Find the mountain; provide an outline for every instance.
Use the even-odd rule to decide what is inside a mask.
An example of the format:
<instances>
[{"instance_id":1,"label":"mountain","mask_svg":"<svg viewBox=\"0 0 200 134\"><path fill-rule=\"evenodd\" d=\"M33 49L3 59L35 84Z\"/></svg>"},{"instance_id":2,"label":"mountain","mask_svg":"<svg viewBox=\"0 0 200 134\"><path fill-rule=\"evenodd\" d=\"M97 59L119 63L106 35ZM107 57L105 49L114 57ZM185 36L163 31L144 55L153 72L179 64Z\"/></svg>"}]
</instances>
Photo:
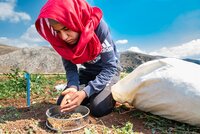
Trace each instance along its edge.
<instances>
[{"instance_id":1,"label":"mountain","mask_svg":"<svg viewBox=\"0 0 200 134\"><path fill-rule=\"evenodd\" d=\"M19 48L11 46L7 46L7 45L0 44L0 55L8 54L9 53L14 51L19 50Z\"/></svg>"},{"instance_id":2,"label":"mountain","mask_svg":"<svg viewBox=\"0 0 200 134\"><path fill-rule=\"evenodd\" d=\"M190 59L191 58L187 58L183 59L183 60L187 61L198 64L200 65L200 60Z\"/></svg>"},{"instance_id":3,"label":"mountain","mask_svg":"<svg viewBox=\"0 0 200 134\"><path fill-rule=\"evenodd\" d=\"M35 47L33 48L21 48L12 52L7 53L9 54L0 55L0 73L7 73L11 72L11 69L14 69L19 68L20 70L27 71L31 73L64 73L64 69L61 61L61 57L51 48L47 47Z\"/></svg>"},{"instance_id":4,"label":"mountain","mask_svg":"<svg viewBox=\"0 0 200 134\"><path fill-rule=\"evenodd\" d=\"M19 68L20 70L27 71L31 73L65 73L62 63L61 58L52 48L48 47L44 47L24 48L18 48L9 46L1 45L2 46L0 50L2 54L1 56L0 54L0 73L7 73L11 72L11 69ZM127 72L131 72L133 70L138 66L143 63L152 60L156 59L161 58L163 57L155 56L128 51L126 52L122 52L120 55L120 60L123 71Z\"/></svg>"},{"instance_id":5,"label":"mountain","mask_svg":"<svg viewBox=\"0 0 200 134\"><path fill-rule=\"evenodd\" d=\"M120 55L120 59L121 65L123 69L123 71L128 72L128 73L132 71L137 67L142 64L148 61L154 60L156 59L163 58L165 57L159 56L154 56L140 53L131 51L124 51L126 52L122 52Z\"/></svg>"}]
</instances>

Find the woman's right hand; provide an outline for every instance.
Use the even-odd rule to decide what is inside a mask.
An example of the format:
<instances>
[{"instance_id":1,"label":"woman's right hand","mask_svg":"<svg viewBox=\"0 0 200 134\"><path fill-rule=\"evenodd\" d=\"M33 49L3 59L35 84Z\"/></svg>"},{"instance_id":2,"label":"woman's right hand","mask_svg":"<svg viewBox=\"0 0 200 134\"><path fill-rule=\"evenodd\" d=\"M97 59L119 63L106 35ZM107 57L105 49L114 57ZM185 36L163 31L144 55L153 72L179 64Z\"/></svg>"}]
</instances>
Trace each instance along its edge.
<instances>
[{"instance_id":1,"label":"woman's right hand","mask_svg":"<svg viewBox=\"0 0 200 134\"><path fill-rule=\"evenodd\" d=\"M61 93L61 95L65 96L64 97L60 105L62 107L68 103L71 102L71 95L72 97L74 93L77 92L77 89L73 87L69 87L71 88L68 88Z\"/></svg>"}]
</instances>

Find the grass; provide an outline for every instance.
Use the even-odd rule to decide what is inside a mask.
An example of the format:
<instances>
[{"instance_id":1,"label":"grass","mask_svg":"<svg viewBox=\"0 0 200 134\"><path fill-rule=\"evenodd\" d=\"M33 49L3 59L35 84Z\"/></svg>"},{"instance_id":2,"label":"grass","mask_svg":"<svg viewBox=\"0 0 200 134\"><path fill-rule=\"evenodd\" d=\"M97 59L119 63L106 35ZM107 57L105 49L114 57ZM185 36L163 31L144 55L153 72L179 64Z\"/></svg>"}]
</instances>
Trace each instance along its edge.
<instances>
[{"instance_id":1,"label":"grass","mask_svg":"<svg viewBox=\"0 0 200 134\"><path fill-rule=\"evenodd\" d=\"M129 74L125 72L121 72L120 75L120 79L121 79L128 75Z\"/></svg>"},{"instance_id":2,"label":"grass","mask_svg":"<svg viewBox=\"0 0 200 134\"><path fill-rule=\"evenodd\" d=\"M161 116L154 115L150 113L143 112L138 110L134 110L132 113L132 116L135 117L140 118L138 119L143 119L145 123L144 126L152 130L152 134L157 133L155 132L160 132L162 134L180 134L199 134L200 132L200 127L193 126L183 123L182 123L175 121L160 117Z\"/></svg>"},{"instance_id":3,"label":"grass","mask_svg":"<svg viewBox=\"0 0 200 134\"><path fill-rule=\"evenodd\" d=\"M105 126L101 128L102 130L100 131L104 133L102 134L134 134L133 129L133 124L129 122L127 122L124 126L120 127L112 126L112 129L110 129ZM87 128L84 129L84 133L87 134L98 134L98 132L96 128L95 127L94 125L93 127Z\"/></svg>"},{"instance_id":4,"label":"grass","mask_svg":"<svg viewBox=\"0 0 200 134\"><path fill-rule=\"evenodd\" d=\"M7 114L2 115L0 118L0 123L2 123L6 121L7 120L13 120L11 119L15 120L20 118L21 116L20 112L18 112L17 108L16 108L12 106L4 108L2 106L0 109L1 111L5 111L3 112Z\"/></svg>"},{"instance_id":5,"label":"grass","mask_svg":"<svg viewBox=\"0 0 200 134\"><path fill-rule=\"evenodd\" d=\"M52 97L56 97L60 92L58 92L53 88L57 85L55 84L60 84L58 83L56 83L60 81L60 83L66 83L65 82L66 80L65 75L58 75L60 74L54 75L49 75L47 76L39 74L34 74L33 76L32 74L31 81L31 89L33 94L39 95L43 94L41 95L46 95L46 93L44 89L48 90L48 94Z\"/></svg>"},{"instance_id":6,"label":"grass","mask_svg":"<svg viewBox=\"0 0 200 134\"><path fill-rule=\"evenodd\" d=\"M0 82L0 88L1 86L0 93L0 99L7 98L13 98L14 96L16 97L23 95L22 93L25 92L26 86L25 80L22 76L23 73L26 73L24 72L20 72L19 69L15 69L17 70L12 70L11 69L12 73L8 73L3 75L3 79Z\"/></svg>"},{"instance_id":7,"label":"grass","mask_svg":"<svg viewBox=\"0 0 200 134\"><path fill-rule=\"evenodd\" d=\"M14 70L10 70L13 72L1 75L0 80L0 88L1 86L0 93L0 99L8 98L12 98L25 97L26 95L26 81L24 77L25 71L21 71L18 69ZM31 74L31 94L42 95L46 94L45 93L45 89L49 89L49 91L54 91L54 87L56 83L57 84L58 81L65 82L65 75L58 75L60 74L54 75L49 75L47 76L39 74ZM53 96L55 96L58 94L55 92L51 92L52 97Z\"/></svg>"},{"instance_id":8,"label":"grass","mask_svg":"<svg viewBox=\"0 0 200 134\"><path fill-rule=\"evenodd\" d=\"M200 127L194 126L184 123L179 122L172 120L167 119L156 115L154 115L148 112L144 112L139 110L131 110L131 108L126 106L127 105L122 105L120 106L115 108L114 111L115 112L120 113L118 114L128 111L130 111L130 118L136 118L143 121L145 128L147 128L151 130L152 132L152 134L158 133L163 134L200 134ZM134 123L133 121L133 125L134 127ZM122 131L121 129L120 131ZM121 134L120 132L119 134ZM126 134L125 132L124 134ZM134 128L133 129L134 131Z\"/></svg>"},{"instance_id":9,"label":"grass","mask_svg":"<svg viewBox=\"0 0 200 134\"><path fill-rule=\"evenodd\" d=\"M129 122L127 122L124 126L120 128L115 128L117 127L113 126L113 130L114 134L116 133L117 134L134 134L133 131L133 124Z\"/></svg>"}]
</instances>

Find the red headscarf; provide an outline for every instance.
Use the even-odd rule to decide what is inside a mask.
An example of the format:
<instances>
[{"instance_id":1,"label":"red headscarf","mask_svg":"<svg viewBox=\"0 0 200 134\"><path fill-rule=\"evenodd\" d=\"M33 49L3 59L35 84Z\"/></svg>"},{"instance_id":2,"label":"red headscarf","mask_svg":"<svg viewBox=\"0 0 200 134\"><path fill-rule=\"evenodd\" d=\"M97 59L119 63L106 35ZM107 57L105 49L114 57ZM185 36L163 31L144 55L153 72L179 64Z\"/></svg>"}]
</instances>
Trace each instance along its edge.
<instances>
[{"instance_id":1,"label":"red headscarf","mask_svg":"<svg viewBox=\"0 0 200 134\"><path fill-rule=\"evenodd\" d=\"M35 25L37 30L41 36L49 42L53 47L64 59L69 60L75 64L79 64L92 60L100 53L102 48L99 40L94 31L100 22L100 21L102 17L102 12L99 8L95 7L91 7L85 0L47 0L49 1L45 4L41 10L37 20L36 21ZM73 46L68 45L68 44L60 39L54 31L52 27L50 26L47 18L49 18L54 19L73 31L80 33L80 38L78 42L78 43Z\"/></svg>"}]
</instances>

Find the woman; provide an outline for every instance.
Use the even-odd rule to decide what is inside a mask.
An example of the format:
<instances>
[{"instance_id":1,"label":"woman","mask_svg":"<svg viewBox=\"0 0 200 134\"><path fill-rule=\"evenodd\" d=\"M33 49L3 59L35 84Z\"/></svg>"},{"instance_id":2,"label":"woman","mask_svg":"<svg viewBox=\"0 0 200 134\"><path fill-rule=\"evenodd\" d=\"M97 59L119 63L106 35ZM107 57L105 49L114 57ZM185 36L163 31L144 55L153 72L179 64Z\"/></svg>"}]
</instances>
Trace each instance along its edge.
<instances>
[{"instance_id":1,"label":"woman","mask_svg":"<svg viewBox=\"0 0 200 134\"><path fill-rule=\"evenodd\" d=\"M87 105L90 109L92 115L99 117L107 114L111 112L115 104L115 102L111 94L110 87L118 81L119 77L120 67L115 45L112 39L107 25L102 19L102 12L99 8L95 7L91 7L85 0L49 0L42 8L37 20L35 24L37 30L43 38L47 40L57 52L61 55L64 67L65 67L67 79L68 83L66 89L62 93L57 102L60 107L62 112L71 110L82 104L83 105ZM77 68L77 64L81 64L84 68ZM83 85L85 86L81 89L79 85Z\"/></svg>"}]
</instances>

